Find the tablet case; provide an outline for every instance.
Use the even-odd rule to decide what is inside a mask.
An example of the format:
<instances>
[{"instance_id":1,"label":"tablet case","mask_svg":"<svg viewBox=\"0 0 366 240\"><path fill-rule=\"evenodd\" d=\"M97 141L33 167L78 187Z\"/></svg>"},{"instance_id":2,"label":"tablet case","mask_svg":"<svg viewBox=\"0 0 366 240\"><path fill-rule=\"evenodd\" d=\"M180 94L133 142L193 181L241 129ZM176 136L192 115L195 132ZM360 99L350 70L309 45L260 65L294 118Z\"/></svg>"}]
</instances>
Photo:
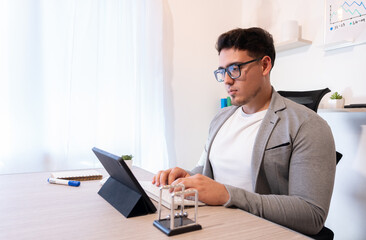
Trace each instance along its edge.
<instances>
[{"instance_id":1,"label":"tablet case","mask_svg":"<svg viewBox=\"0 0 366 240\"><path fill-rule=\"evenodd\" d=\"M120 158L114 155L94 147L93 151L110 176L106 183L104 183L98 194L101 196L117 210L125 216L126 218L144 215L156 212L156 208L148 197L127 165L124 161L119 162Z\"/></svg>"}]
</instances>

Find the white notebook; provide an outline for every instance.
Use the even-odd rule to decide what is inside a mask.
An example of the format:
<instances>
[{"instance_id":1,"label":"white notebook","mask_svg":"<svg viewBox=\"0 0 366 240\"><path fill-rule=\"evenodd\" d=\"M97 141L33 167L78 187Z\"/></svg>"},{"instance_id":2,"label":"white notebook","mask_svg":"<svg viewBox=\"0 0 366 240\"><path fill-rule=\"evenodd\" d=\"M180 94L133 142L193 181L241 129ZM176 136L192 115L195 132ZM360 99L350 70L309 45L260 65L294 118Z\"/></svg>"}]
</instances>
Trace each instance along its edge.
<instances>
[{"instance_id":1,"label":"white notebook","mask_svg":"<svg viewBox=\"0 0 366 240\"><path fill-rule=\"evenodd\" d=\"M139 181L140 184L145 191L146 193L149 197L157 202L159 202L160 188L152 184L151 181ZM162 199L162 205L168 208L169 210L171 207L171 195L168 190L163 190ZM195 203L194 198L189 196L188 198L184 199L184 205L187 206L194 206ZM177 209L180 204L181 206L181 197L177 196L174 199L174 209ZM198 201L198 206L206 205L203 202Z\"/></svg>"},{"instance_id":2,"label":"white notebook","mask_svg":"<svg viewBox=\"0 0 366 240\"><path fill-rule=\"evenodd\" d=\"M76 180L80 181L87 180L97 180L102 179L103 175L98 172L99 171L93 170L79 170L75 171L71 171L53 172L51 173L51 177L54 178L70 180Z\"/></svg>"}]
</instances>

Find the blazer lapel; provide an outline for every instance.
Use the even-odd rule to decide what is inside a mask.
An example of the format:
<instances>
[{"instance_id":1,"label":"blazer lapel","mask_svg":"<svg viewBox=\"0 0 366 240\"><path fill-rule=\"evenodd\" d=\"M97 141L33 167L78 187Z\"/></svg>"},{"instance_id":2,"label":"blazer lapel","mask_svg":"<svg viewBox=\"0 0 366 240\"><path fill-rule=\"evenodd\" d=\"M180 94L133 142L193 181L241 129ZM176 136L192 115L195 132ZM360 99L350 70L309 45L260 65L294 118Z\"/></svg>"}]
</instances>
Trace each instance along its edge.
<instances>
[{"instance_id":1,"label":"blazer lapel","mask_svg":"<svg viewBox=\"0 0 366 240\"><path fill-rule=\"evenodd\" d=\"M273 130L277 123L280 119L276 113L277 111L282 110L286 107L280 95L273 89L272 97L270 105L264 119L263 120L261 126L258 131L254 145L253 149L252 158L252 178L253 188L255 192L261 193L266 191L268 187L266 183L267 182L264 175L259 176L260 169L263 161L264 153L267 144Z\"/></svg>"}]
</instances>

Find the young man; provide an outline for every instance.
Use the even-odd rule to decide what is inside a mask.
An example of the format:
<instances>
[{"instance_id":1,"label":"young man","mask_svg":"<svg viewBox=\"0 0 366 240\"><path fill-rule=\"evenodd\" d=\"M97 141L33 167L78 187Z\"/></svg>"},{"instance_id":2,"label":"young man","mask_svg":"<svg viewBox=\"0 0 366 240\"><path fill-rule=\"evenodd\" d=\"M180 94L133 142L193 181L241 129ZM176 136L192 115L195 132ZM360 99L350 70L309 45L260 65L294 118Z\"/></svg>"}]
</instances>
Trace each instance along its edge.
<instances>
[{"instance_id":1,"label":"young man","mask_svg":"<svg viewBox=\"0 0 366 240\"><path fill-rule=\"evenodd\" d=\"M233 106L222 109L211 122L208 139L203 153L197 167L191 171L175 168L158 172L152 180L153 184L159 185L183 183L188 188L196 188L199 193L199 200L211 205L223 205L227 207L237 207L274 222L306 234L317 234L322 228L327 216L333 188L336 163L336 153L332 133L326 122L313 111L280 96L272 87L270 81L270 73L275 61L275 52L272 36L261 28L251 28L247 29L236 29L221 35L216 43L219 56L219 68L215 72L216 79L220 82L224 82L227 91L231 98Z\"/></svg>"}]
</instances>

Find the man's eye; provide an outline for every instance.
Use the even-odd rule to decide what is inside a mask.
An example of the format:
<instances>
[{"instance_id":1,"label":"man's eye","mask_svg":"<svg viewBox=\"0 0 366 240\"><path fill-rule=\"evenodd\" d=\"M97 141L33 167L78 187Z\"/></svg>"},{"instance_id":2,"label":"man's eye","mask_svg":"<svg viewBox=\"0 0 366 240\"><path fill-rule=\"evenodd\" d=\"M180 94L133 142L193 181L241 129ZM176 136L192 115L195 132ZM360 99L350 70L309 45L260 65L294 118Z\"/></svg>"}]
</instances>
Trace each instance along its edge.
<instances>
[{"instance_id":1,"label":"man's eye","mask_svg":"<svg viewBox=\"0 0 366 240\"><path fill-rule=\"evenodd\" d=\"M229 67L229 71L238 71L239 69L240 68L236 65L231 66Z\"/></svg>"}]
</instances>

